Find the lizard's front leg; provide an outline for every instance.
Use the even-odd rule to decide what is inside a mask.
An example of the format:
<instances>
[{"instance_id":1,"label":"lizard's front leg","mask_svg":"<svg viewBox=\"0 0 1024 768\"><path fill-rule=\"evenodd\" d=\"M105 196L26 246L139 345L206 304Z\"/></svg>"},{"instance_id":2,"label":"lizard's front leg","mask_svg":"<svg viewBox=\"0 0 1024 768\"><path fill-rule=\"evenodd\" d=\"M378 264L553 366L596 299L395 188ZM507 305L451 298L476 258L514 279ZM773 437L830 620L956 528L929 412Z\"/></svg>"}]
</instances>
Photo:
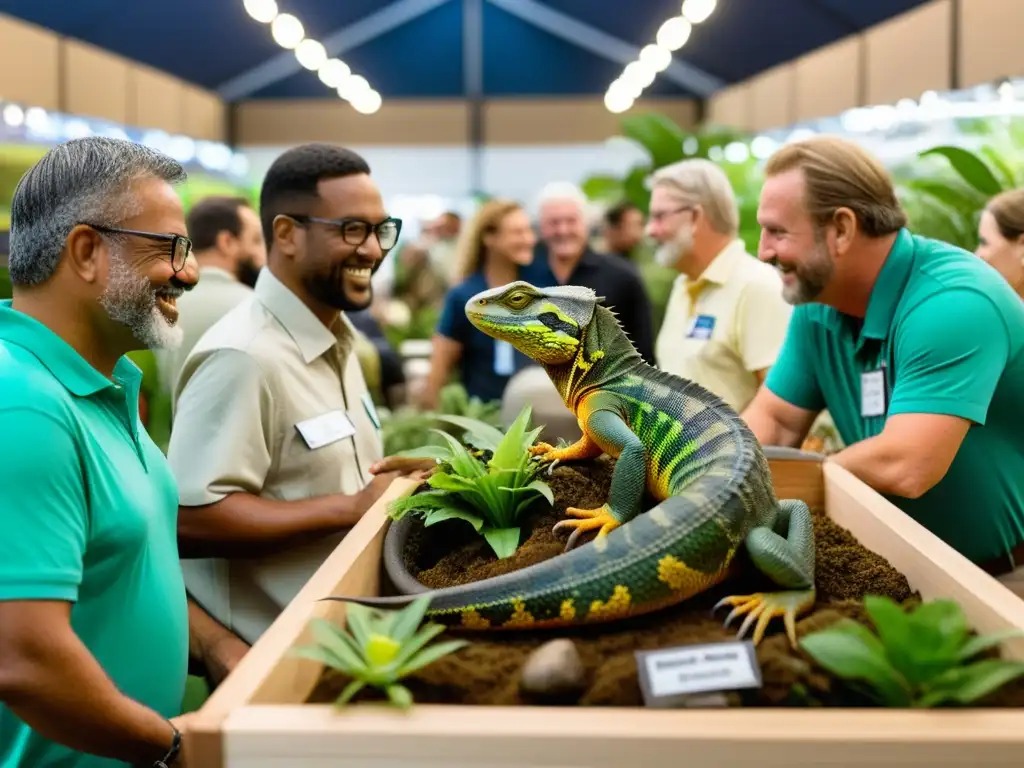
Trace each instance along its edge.
<instances>
[{"instance_id":1,"label":"lizard's front leg","mask_svg":"<svg viewBox=\"0 0 1024 768\"><path fill-rule=\"evenodd\" d=\"M601 455L604 451L584 430L581 438L573 444L559 448L544 442L537 443L529 448L531 455L540 456L542 460L555 462L574 461L593 459Z\"/></svg>"},{"instance_id":2,"label":"lizard's front leg","mask_svg":"<svg viewBox=\"0 0 1024 768\"><path fill-rule=\"evenodd\" d=\"M566 544L566 551L574 546L580 534L587 530L599 529L599 538L632 519L640 510L646 478L646 450L642 442L617 413L609 410L596 410L588 415L585 431L602 451L618 457L613 473L608 501L597 509L582 509L571 507L566 510L567 515L582 519L561 521L553 527L555 531L566 528L574 529Z\"/></svg>"}]
</instances>

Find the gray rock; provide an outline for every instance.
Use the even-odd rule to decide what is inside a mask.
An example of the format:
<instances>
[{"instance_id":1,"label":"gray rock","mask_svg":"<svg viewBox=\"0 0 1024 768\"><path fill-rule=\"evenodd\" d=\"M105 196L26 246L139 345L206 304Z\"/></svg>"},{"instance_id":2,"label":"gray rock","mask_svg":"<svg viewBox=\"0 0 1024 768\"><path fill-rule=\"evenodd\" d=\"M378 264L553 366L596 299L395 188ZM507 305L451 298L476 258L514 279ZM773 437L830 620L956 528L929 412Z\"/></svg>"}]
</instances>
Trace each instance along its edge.
<instances>
[{"instance_id":1,"label":"gray rock","mask_svg":"<svg viewBox=\"0 0 1024 768\"><path fill-rule=\"evenodd\" d=\"M544 644L535 650L525 662L521 672L520 689L525 693L544 698L562 698L582 695L586 687L586 671L575 644L570 639L557 639Z\"/></svg>"}]
</instances>

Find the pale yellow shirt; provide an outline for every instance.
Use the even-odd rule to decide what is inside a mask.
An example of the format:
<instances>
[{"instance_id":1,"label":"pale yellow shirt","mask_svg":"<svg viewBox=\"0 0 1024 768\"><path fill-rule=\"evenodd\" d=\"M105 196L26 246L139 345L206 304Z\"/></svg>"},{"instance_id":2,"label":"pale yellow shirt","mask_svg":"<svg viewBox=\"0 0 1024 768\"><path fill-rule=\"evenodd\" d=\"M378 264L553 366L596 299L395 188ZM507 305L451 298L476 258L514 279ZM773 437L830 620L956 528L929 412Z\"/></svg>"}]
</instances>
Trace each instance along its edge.
<instances>
[{"instance_id":1,"label":"pale yellow shirt","mask_svg":"<svg viewBox=\"0 0 1024 768\"><path fill-rule=\"evenodd\" d=\"M185 360L198 341L209 328L229 311L252 295L252 289L239 281L228 271L218 267L206 267L200 269L199 280L195 287L177 299L179 318L177 324L183 331L183 341L177 349L161 349L154 352L160 376L161 387L169 394L175 390L178 377Z\"/></svg>"},{"instance_id":2,"label":"pale yellow shirt","mask_svg":"<svg viewBox=\"0 0 1024 768\"><path fill-rule=\"evenodd\" d=\"M792 309L782 296L782 281L776 270L747 253L742 240L735 240L719 254L692 285L685 275L680 275L674 283L656 345L656 359L658 367L699 384L721 397L737 411L742 411L755 395L759 386L755 372L770 367L775 361L784 340ZM696 296L695 302L690 297L691 288Z\"/></svg>"},{"instance_id":3,"label":"pale yellow shirt","mask_svg":"<svg viewBox=\"0 0 1024 768\"><path fill-rule=\"evenodd\" d=\"M333 333L324 326L302 302L267 269L262 271L253 296L225 315L198 342L182 368L168 458L179 485L182 506L207 506L236 491L284 501L359 492L372 477L367 469L383 455L379 423L354 350L355 330L343 314ZM341 533L273 556L242 560L182 560L187 587L195 599L213 616L250 643L255 642L340 542ZM342 437L338 424L350 424L354 434Z\"/></svg>"}]
</instances>

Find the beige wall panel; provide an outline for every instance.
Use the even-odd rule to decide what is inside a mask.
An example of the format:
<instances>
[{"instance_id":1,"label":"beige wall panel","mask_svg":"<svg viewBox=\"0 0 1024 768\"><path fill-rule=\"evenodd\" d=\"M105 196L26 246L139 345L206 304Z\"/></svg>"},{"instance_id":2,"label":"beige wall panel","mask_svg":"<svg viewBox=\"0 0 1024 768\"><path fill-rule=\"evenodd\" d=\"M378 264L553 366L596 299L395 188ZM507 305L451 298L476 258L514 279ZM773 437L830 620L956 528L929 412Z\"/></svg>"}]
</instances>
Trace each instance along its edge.
<instances>
[{"instance_id":1,"label":"beige wall panel","mask_svg":"<svg viewBox=\"0 0 1024 768\"><path fill-rule=\"evenodd\" d=\"M243 102L236 106L236 144L273 146L310 141L327 141L350 145L388 144L393 145L464 145L468 140L468 111L465 102L385 100L380 110L371 116L357 113L346 101L329 99L325 100L264 100Z\"/></svg>"},{"instance_id":2,"label":"beige wall panel","mask_svg":"<svg viewBox=\"0 0 1024 768\"><path fill-rule=\"evenodd\" d=\"M129 77L130 90L128 123L138 127L162 130L171 133L185 133L183 117L183 85L181 81L163 72L140 65L132 65Z\"/></svg>"},{"instance_id":3,"label":"beige wall panel","mask_svg":"<svg viewBox=\"0 0 1024 768\"><path fill-rule=\"evenodd\" d=\"M760 131L783 127L795 121L795 69L793 64L786 64L767 71L748 81L750 89L751 130Z\"/></svg>"},{"instance_id":4,"label":"beige wall panel","mask_svg":"<svg viewBox=\"0 0 1024 768\"><path fill-rule=\"evenodd\" d=\"M860 95L861 59L863 44L861 37L854 36L829 45L808 54L794 62L796 86L795 120L800 121L832 116L859 105Z\"/></svg>"},{"instance_id":5,"label":"beige wall panel","mask_svg":"<svg viewBox=\"0 0 1024 768\"><path fill-rule=\"evenodd\" d=\"M0 14L0 99L13 101L28 106L36 106L55 111L60 108L59 38L51 32L40 27Z\"/></svg>"},{"instance_id":6,"label":"beige wall panel","mask_svg":"<svg viewBox=\"0 0 1024 768\"><path fill-rule=\"evenodd\" d=\"M960 43L960 87L969 87L1005 76L1010 77L1024 75L1024 48L1021 43L1021 32L1024 27L1024 3L1019 0L961 0Z\"/></svg>"},{"instance_id":7,"label":"beige wall panel","mask_svg":"<svg viewBox=\"0 0 1024 768\"><path fill-rule=\"evenodd\" d=\"M105 119L124 124L128 122L129 88L129 75L132 65L124 59L87 44L67 39L62 42L64 48L63 67L65 103L62 110L72 114Z\"/></svg>"},{"instance_id":8,"label":"beige wall panel","mask_svg":"<svg viewBox=\"0 0 1024 768\"><path fill-rule=\"evenodd\" d=\"M185 134L198 139L214 141L226 141L226 109L222 101L217 96L202 89L186 85L182 89L182 129Z\"/></svg>"},{"instance_id":9,"label":"beige wall panel","mask_svg":"<svg viewBox=\"0 0 1024 768\"><path fill-rule=\"evenodd\" d=\"M569 144L601 142L619 133L621 115L608 112L601 97L580 99L549 99L539 100L513 99L488 101L484 107L485 143L489 145ZM695 101L684 99L639 99L630 112L661 112L685 129L696 127L699 107Z\"/></svg>"},{"instance_id":10,"label":"beige wall panel","mask_svg":"<svg viewBox=\"0 0 1024 768\"><path fill-rule=\"evenodd\" d=\"M749 130L752 126L752 92L749 81L728 88L714 95L709 101L707 119L708 124L743 130Z\"/></svg>"},{"instance_id":11,"label":"beige wall panel","mask_svg":"<svg viewBox=\"0 0 1024 768\"><path fill-rule=\"evenodd\" d=\"M870 105L894 103L903 97L916 98L923 92L929 90L946 90L950 88L951 26L951 0L934 0L929 3L870 29L865 35L866 49L866 103Z\"/></svg>"}]
</instances>

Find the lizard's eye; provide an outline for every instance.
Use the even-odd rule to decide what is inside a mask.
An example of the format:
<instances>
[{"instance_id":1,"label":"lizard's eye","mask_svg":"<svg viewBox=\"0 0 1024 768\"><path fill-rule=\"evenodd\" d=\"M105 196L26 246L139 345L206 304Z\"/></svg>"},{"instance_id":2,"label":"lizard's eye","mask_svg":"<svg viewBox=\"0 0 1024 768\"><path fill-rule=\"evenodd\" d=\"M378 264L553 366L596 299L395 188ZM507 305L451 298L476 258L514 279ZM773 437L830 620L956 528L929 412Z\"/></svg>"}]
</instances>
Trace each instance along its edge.
<instances>
[{"instance_id":1,"label":"lizard's eye","mask_svg":"<svg viewBox=\"0 0 1024 768\"><path fill-rule=\"evenodd\" d=\"M484 299L479 299L478 301L478 305L482 306L486 305L486 300Z\"/></svg>"},{"instance_id":2,"label":"lizard's eye","mask_svg":"<svg viewBox=\"0 0 1024 768\"><path fill-rule=\"evenodd\" d=\"M507 303L514 308L520 308L529 303L529 298L526 294L520 293L516 293L507 298Z\"/></svg>"}]
</instances>

